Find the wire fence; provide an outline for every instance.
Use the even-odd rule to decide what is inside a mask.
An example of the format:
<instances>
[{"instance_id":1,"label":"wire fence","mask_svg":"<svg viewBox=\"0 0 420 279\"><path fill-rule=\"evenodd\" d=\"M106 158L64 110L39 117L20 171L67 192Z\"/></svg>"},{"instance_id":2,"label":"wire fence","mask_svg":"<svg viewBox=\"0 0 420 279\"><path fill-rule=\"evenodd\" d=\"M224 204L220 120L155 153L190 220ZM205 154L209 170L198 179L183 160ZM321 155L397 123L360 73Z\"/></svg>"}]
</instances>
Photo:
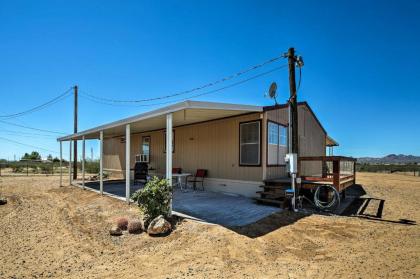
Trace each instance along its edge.
<instances>
[{"instance_id":1,"label":"wire fence","mask_svg":"<svg viewBox=\"0 0 420 279\"><path fill-rule=\"evenodd\" d=\"M63 160L61 166L59 161L50 161L28 160L22 160L20 161L6 161L0 162L0 176L6 177L7 176L13 177L14 176L51 176L58 175L62 172L67 174L69 170L69 162ZM88 160L85 163L85 173L99 173L99 161L95 160L94 161ZM77 167L80 173L82 168L82 163L78 161Z\"/></svg>"}]
</instances>

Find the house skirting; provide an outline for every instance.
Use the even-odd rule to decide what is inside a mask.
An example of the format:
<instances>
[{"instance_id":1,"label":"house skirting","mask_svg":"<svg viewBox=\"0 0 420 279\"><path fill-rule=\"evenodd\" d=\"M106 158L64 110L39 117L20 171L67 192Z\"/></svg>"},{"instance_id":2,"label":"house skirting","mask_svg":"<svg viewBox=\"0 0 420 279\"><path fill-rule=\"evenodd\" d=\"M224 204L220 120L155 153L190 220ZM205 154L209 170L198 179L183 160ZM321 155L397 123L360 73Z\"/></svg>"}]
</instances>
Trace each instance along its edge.
<instances>
[{"instance_id":1,"label":"house skirting","mask_svg":"<svg viewBox=\"0 0 420 279\"><path fill-rule=\"evenodd\" d=\"M244 196L247 197L257 197L256 193L259 189L259 185L263 185L263 182L253 181L235 180L215 178L205 178L204 182L204 186L206 191L219 192Z\"/></svg>"}]
</instances>

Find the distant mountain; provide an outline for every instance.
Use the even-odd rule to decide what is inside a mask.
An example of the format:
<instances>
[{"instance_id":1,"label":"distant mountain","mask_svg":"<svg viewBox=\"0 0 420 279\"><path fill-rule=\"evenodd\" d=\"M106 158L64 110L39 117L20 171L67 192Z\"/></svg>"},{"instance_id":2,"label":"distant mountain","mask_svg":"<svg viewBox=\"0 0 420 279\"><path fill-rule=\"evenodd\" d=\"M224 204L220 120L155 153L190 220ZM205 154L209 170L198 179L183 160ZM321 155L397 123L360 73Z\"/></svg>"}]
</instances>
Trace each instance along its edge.
<instances>
[{"instance_id":1,"label":"distant mountain","mask_svg":"<svg viewBox=\"0 0 420 279\"><path fill-rule=\"evenodd\" d=\"M408 155L398 154L400 155L393 154L391 154L381 158L367 157L356 158L358 163L380 164L401 164L416 163L420 163L420 156Z\"/></svg>"}]
</instances>

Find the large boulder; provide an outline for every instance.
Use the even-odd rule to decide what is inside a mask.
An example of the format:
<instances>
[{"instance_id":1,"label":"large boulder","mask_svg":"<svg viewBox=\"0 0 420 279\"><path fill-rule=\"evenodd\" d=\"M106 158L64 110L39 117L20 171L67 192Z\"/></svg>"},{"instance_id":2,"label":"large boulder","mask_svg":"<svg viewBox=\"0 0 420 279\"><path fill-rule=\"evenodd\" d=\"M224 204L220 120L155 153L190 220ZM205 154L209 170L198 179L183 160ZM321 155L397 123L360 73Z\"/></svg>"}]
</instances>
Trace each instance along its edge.
<instances>
[{"instance_id":1,"label":"large boulder","mask_svg":"<svg viewBox=\"0 0 420 279\"><path fill-rule=\"evenodd\" d=\"M110 230L110 232L109 230L110 235L115 236L121 236L123 234L121 229L117 226L113 226Z\"/></svg>"},{"instance_id":2,"label":"large boulder","mask_svg":"<svg viewBox=\"0 0 420 279\"><path fill-rule=\"evenodd\" d=\"M7 203L7 199L2 197L0 197L0 205L3 205Z\"/></svg>"},{"instance_id":3,"label":"large boulder","mask_svg":"<svg viewBox=\"0 0 420 279\"><path fill-rule=\"evenodd\" d=\"M171 224L161 215L151 221L148 227L147 231L149 235L159 235L166 234L170 232L172 228L171 229Z\"/></svg>"}]
</instances>

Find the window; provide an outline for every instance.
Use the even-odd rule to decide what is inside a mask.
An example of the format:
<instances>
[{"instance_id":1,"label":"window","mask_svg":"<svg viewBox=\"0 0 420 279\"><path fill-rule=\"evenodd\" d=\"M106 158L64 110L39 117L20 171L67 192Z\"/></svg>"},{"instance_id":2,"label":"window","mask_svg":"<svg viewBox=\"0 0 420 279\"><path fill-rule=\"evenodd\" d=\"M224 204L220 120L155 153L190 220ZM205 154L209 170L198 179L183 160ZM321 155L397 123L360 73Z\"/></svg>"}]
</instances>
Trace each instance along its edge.
<instances>
[{"instance_id":1,"label":"window","mask_svg":"<svg viewBox=\"0 0 420 279\"><path fill-rule=\"evenodd\" d=\"M172 153L176 152L175 151L175 132L173 129L172 134ZM164 153L166 153L166 130L164 133Z\"/></svg>"},{"instance_id":2,"label":"window","mask_svg":"<svg viewBox=\"0 0 420 279\"><path fill-rule=\"evenodd\" d=\"M260 165L260 121L251 121L253 122L240 123L240 165L251 166L256 166Z\"/></svg>"},{"instance_id":3,"label":"window","mask_svg":"<svg viewBox=\"0 0 420 279\"><path fill-rule=\"evenodd\" d=\"M287 152L287 127L277 123L269 121L267 131L268 129L267 146L267 165L280 165L285 164L284 158Z\"/></svg>"},{"instance_id":4,"label":"window","mask_svg":"<svg viewBox=\"0 0 420 279\"><path fill-rule=\"evenodd\" d=\"M142 137L142 154L144 157L144 161L148 163L150 162L150 143L151 139L150 136L145 136L147 137Z\"/></svg>"}]
</instances>

